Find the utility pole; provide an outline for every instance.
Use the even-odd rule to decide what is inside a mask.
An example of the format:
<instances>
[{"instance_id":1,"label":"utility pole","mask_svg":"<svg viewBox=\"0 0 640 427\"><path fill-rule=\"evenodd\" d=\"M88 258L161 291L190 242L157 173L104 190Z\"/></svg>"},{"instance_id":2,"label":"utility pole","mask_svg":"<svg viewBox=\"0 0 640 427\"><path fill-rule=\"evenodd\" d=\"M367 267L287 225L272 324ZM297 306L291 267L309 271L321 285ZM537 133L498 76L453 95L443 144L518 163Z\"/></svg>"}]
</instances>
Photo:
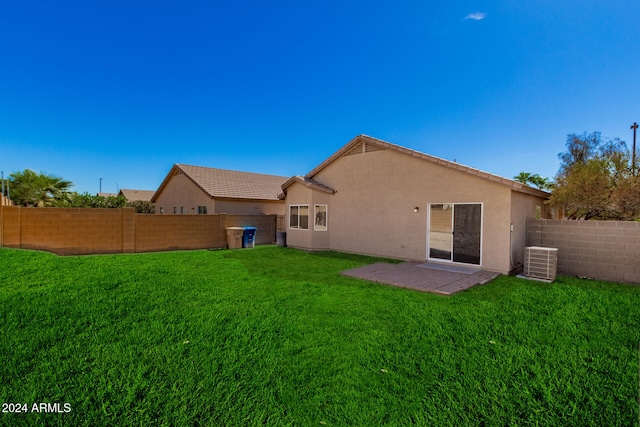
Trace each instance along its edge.
<instances>
[{"instance_id":1,"label":"utility pole","mask_svg":"<svg viewBox=\"0 0 640 427\"><path fill-rule=\"evenodd\" d=\"M631 127L632 130L633 128L633 139L632 160L632 172L635 176L636 170L636 165L635 161L636 157L636 130L638 129L638 125L635 121L634 123Z\"/></svg>"},{"instance_id":2,"label":"utility pole","mask_svg":"<svg viewBox=\"0 0 640 427\"><path fill-rule=\"evenodd\" d=\"M99 193L102 193L102 182L103 178L99 178L100 185L99 186Z\"/></svg>"}]
</instances>

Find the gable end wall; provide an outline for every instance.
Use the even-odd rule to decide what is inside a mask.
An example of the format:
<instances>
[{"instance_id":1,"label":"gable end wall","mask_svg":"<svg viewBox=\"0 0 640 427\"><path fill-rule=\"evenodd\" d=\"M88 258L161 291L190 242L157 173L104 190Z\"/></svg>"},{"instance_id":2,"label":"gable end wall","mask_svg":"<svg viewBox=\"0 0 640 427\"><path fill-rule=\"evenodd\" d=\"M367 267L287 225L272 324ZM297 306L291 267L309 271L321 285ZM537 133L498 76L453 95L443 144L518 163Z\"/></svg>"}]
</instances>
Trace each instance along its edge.
<instances>
[{"instance_id":1,"label":"gable end wall","mask_svg":"<svg viewBox=\"0 0 640 427\"><path fill-rule=\"evenodd\" d=\"M184 174L179 174L170 178L170 179L157 199L155 203L156 209L156 213L160 214L160 209L164 208L164 214L173 214L173 207L178 207L178 213L180 213L180 207L185 206L187 215L197 213L197 206L207 206L207 213L215 213L215 201L207 195Z\"/></svg>"}]
</instances>

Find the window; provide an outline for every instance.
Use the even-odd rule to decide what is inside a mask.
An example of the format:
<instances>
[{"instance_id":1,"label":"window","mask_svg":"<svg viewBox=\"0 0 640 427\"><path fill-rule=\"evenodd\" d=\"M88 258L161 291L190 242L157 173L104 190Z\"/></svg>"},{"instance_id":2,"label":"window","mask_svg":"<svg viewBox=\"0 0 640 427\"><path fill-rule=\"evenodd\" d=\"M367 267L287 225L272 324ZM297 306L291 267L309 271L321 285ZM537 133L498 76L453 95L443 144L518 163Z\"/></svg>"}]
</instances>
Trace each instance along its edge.
<instances>
[{"instance_id":1,"label":"window","mask_svg":"<svg viewBox=\"0 0 640 427\"><path fill-rule=\"evenodd\" d=\"M314 231L327 231L327 209L328 209L327 205L314 205Z\"/></svg>"},{"instance_id":2,"label":"window","mask_svg":"<svg viewBox=\"0 0 640 427\"><path fill-rule=\"evenodd\" d=\"M290 228L295 229L308 229L308 223L309 205L290 205Z\"/></svg>"},{"instance_id":3,"label":"window","mask_svg":"<svg viewBox=\"0 0 640 427\"><path fill-rule=\"evenodd\" d=\"M173 213L176 214L178 213L178 209L175 205L173 208Z\"/></svg>"},{"instance_id":4,"label":"window","mask_svg":"<svg viewBox=\"0 0 640 427\"><path fill-rule=\"evenodd\" d=\"M160 207L160 211L159 209L160 214L164 214L164 207Z\"/></svg>"},{"instance_id":5,"label":"window","mask_svg":"<svg viewBox=\"0 0 640 427\"><path fill-rule=\"evenodd\" d=\"M186 212L186 207L182 206L181 205L180 212L181 214L185 214Z\"/></svg>"},{"instance_id":6,"label":"window","mask_svg":"<svg viewBox=\"0 0 640 427\"><path fill-rule=\"evenodd\" d=\"M207 206L198 206L197 213L200 214L207 214Z\"/></svg>"}]
</instances>

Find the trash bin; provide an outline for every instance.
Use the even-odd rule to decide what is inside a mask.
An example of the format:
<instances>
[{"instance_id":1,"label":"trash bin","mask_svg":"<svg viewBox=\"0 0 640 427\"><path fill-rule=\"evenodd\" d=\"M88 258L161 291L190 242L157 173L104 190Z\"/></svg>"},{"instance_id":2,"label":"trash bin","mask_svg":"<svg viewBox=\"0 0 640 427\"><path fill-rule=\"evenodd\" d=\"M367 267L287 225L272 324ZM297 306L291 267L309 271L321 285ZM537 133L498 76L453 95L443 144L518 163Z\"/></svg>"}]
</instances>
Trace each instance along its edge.
<instances>
[{"instance_id":1,"label":"trash bin","mask_svg":"<svg viewBox=\"0 0 640 427\"><path fill-rule=\"evenodd\" d=\"M246 226L248 227L244 227L244 234L242 247L245 248L253 248L255 244L255 236L257 229L256 227Z\"/></svg>"},{"instance_id":2,"label":"trash bin","mask_svg":"<svg viewBox=\"0 0 640 427\"><path fill-rule=\"evenodd\" d=\"M286 232L278 232L276 233L277 241L277 246L280 247L286 247Z\"/></svg>"},{"instance_id":3,"label":"trash bin","mask_svg":"<svg viewBox=\"0 0 640 427\"><path fill-rule=\"evenodd\" d=\"M227 237L227 244L229 249L237 249L243 247L243 241L244 227L226 227Z\"/></svg>"}]
</instances>

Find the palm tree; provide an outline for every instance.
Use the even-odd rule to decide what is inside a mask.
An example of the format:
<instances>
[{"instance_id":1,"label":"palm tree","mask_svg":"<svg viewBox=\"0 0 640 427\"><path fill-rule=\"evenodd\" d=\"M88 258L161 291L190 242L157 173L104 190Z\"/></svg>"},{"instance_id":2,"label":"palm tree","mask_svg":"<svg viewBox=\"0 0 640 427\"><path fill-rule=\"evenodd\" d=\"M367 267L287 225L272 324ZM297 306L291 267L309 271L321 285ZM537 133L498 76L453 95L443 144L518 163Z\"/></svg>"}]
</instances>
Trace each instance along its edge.
<instances>
[{"instance_id":1,"label":"palm tree","mask_svg":"<svg viewBox=\"0 0 640 427\"><path fill-rule=\"evenodd\" d=\"M513 178L515 181L520 182L526 185L529 183L532 176L532 174L527 172L521 172Z\"/></svg>"},{"instance_id":2,"label":"palm tree","mask_svg":"<svg viewBox=\"0 0 640 427\"><path fill-rule=\"evenodd\" d=\"M547 178L539 176L541 175L535 174L530 177L529 182L533 185L537 187L538 189L545 190L545 191L551 189L552 185L552 182Z\"/></svg>"},{"instance_id":3,"label":"palm tree","mask_svg":"<svg viewBox=\"0 0 640 427\"><path fill-rule=\"evenodd\" d=\"M533 174L526 172L521 172L513 178L515 181L520 182L526 185L533 186L545 191L551 189L553 183L548 178L544 178L537 174Z\"/></svg>"},{"instance_id":4,"label":"palm tree","mask_svg":"<svg viewBox=\"0 0 640 427\"><path fill-rule=\"evenodd\" d=\"M46 206L54 206L59 202L67 198L73 183L56 176L42 173L37 173L30 169L26 169L20 172L15 172L10 175L12 199L16 205L45 207Z\"/></svg>"}]
</instances>

